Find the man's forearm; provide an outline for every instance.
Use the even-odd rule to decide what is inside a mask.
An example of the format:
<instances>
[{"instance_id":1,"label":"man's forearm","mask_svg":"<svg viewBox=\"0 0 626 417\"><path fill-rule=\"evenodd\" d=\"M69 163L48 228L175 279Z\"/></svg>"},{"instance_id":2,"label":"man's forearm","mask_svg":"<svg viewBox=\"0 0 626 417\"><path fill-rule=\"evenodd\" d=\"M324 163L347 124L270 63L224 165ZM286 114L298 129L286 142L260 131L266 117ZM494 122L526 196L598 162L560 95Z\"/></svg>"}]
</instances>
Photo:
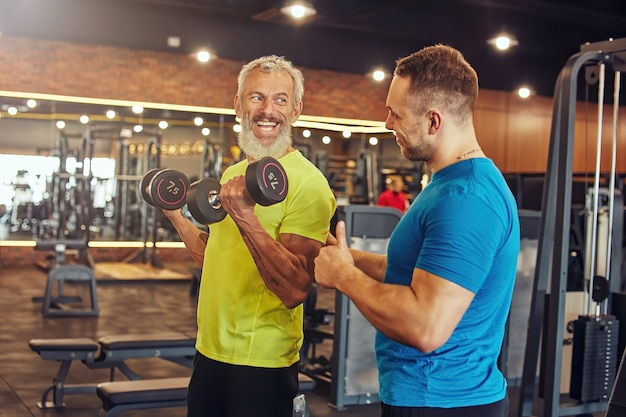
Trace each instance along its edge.
<instances>
[{"instance_id":1,"label":"man's forearm","mask_svg":"<svg viewBox=\"0 0 626 417\"><path fill-rule=\"evenodd\" d=\"M287 234L281 236L285 241L276 242L263 228L255 216L248 216L244 218L239 218L236 222L242 234L243 239L251 254L258 268L260 275L268 289L274 293L284 303L287 308L293 308L305 300L313 280L312 275L313 260L323 244L304 238Z\"/></svg>"},{"instance_id":2,"label":"man's forearm","mask_svg":"<svg viewBox=\"0 0 626 417\"><path fill-rule=\"evenodd\" d=\"M361 270L370 277L378 281L383 282L384 280L386 268L386 256L352 249L349 250L354 260L355 266Z\"/></svg>"},{"instance_id":3,"label":"man's forearm","mask_svg":"<svg viewBox=\"0 0 626 417\"><path fill-rule=\"evenodd\" d=\"M164 213L176 230L184 243L193 259L202 266L204 259L204 253L208 238L208 233L204 232L197 227L179 210L164 210Z\"/></svg>"}]
</instances>

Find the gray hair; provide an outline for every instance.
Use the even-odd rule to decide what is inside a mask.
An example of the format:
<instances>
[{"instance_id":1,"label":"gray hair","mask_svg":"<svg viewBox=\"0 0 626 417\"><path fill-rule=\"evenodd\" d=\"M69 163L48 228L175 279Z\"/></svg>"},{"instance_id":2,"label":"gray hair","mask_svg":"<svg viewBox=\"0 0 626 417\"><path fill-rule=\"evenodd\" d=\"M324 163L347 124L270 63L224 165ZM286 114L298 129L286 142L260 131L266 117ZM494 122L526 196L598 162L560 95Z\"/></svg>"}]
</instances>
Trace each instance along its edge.
<instances>
[{"instance_id":1,"label":"gray hair","mask_svg":"<svg viewBox=\"0 0 626 417\"><path fill-rule=\"evenodd\" d=\"M304 93L304 78L300 70L295 67L291 62L282 57L272 55L258 58L244 65L241 69L238 78L238 88L237 95L241 98L247 80L251 72L256 69L266 73L285 71L292 77L294 85L294 105L297 106L302 101Z\"/></svg>"}]
</instances>

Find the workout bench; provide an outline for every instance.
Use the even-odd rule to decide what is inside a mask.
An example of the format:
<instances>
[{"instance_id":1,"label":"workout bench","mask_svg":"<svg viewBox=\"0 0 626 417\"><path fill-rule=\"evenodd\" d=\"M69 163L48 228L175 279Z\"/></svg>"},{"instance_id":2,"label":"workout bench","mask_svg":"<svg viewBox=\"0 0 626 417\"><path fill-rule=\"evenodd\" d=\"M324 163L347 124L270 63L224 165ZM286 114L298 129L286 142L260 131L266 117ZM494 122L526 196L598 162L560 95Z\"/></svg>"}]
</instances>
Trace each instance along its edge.
<instances>
[{"instance_id":1,"label":"workout bench","mask_svg":"<svg viewBox=\"0 0 626 417\"><path fill-rule=\"evenodd\" d=\"M52 383L43 393L41 402L36 405L42 409L65 406L64 395L91 393L96 392L97 384L65 384L71 365L75 361L80 361L90 369L110 369L110 381L114 381L114 374L116 368L130 380L141 380L141 377L131 370L125 362L127 359L148 358L159 358L191 368L195 351L195 338L179 332L166 333L123 335L110 335L99 338L97 342L88 338L33 339L29 341L29 347L45 360L52 360L60 362L59 369ZM52 391L52 402L47 401L47 396Z\"/></svg>"},{"instance_id":2,"label":"workout bench","mask_svg":"<svg viewBox=\"0 0 626 417\"><path fill-rule=\"evenodd\" d=\"M106 382L97 385L96 393L102 401L103 408L106 412L103 417L113 417L122 412L130 410L176 407L186 406L186 396L189 377L171 378L140 380ZM299 378L299 389L301 393L314 390L317 385L312 378L300 373ZM308 417L308 407L305 412Z\"/></svg>"},{"instance_id":3,"label":"workout bench","mask_svg":"<svg viewBox=\"0 0 626 417\"><path fill-rule=\"evenodd\" d=\"M93 263L87 256L86 265L72 265L66 264L66 251L75 250L81 253L87 253L88 245L85 240L65 240L43 241L39 240L34 249L38 251L55 251L54 262L49 263L45 269L49 269L45 292L43 297L33 297L32 302L42 302L42 316L47 317L86 316L98 316L99 312L96 287L96 279L92 267ZM85 302L82 308L70 308L70 303L78 303L83 302L82 297L65 295L65 283L81 284L89 290L89 303Z\"/></svg>"}]
</instances>

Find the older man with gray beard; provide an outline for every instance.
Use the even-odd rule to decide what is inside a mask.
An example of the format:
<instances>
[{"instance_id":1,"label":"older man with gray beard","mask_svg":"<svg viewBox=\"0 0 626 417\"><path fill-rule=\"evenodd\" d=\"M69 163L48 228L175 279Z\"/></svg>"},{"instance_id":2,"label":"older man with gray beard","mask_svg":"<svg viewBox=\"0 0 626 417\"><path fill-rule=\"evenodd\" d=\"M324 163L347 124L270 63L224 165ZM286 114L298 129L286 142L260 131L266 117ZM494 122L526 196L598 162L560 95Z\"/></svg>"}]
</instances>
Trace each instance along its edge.
<instances>
[{"instance_id":1,"label":"older man with gray beard","mask_svg":"<svg viewBox=\"0 0 626 417\"><path fill-rule=\"evenodd\" d=\"M299 351L303 341L303 304L313 283L314 259L326 240L331 219L336 207L335 199L326 179L317 168L292 146L291 126L299 117L303 106L304 80L301 72L281 56L264 56L244 65L239 75L234 107L243 127L238 142L247 158L225 169L221 179L220 201L228 215L223 221L211 224L208 234L198 229L178 211L166 211L192 256L203 268L198 304L197 353L188 392L188 417L291 417L292 401L298 390L298 371ZM289 186L286 199L269 207L257 205L245 187L245 173L249 163L270 155L279 161L287 174Z\"/></svg>"}]
</instances>

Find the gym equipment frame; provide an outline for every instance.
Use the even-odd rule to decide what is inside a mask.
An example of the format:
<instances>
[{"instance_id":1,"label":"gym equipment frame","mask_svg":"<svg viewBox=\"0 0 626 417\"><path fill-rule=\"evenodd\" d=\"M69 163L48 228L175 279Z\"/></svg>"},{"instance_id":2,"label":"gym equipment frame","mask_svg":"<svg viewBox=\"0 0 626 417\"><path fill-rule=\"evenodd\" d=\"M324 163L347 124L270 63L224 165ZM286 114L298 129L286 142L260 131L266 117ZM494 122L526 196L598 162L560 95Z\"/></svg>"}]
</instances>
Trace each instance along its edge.
<instances>
[{"instance_id":1,"label":"gym equipment frame","mask_svg":"<svg viewBox=\"0 0 626 417\"><path fill-rule=\"evenodd\" d=\"M378 402L378 375L374 347L375 330L346 295L338 291L335 295L335 305L333 349L331 364L331 372L330 405L340 410L344 410L346 405L369 404ZM385 254L387 241L402 216L402 212L394 208L375 206L366 206L353 205L338 207L338 219L345 221L348 246L376 253Z\"/></svg>"},{"instance_id":2,"label":"gym equipment frame","mask_svg":"<svg viewBox=\"0 0 626 417\"><path fill-rule=\"evenodd\" d=\"M598 96L598 158L599 162L602 121L604 66L612 66L616 73L615 107L613 141L613 167L614 171L617 115L616 110L619 106L619 71L623 70L626 56L626 38L610 41L582 45L580 52L570 57L558 77L555 88L553 113L546 179L542 199L542 216L530 314L518 413L519 417L531 415L542 326L544 318L544 300L548 287L548 279L551 274L550 290L542 352L546 363L554 367L543 375L545 389L542 415L546 417L591 413L606 410L607 402L602 400L561 405L560 390L560 378L562 369L563 337L566 283L569 251L569 240L571 215L570 204L572 196L572 174L576 105L577 77L583 64L595 64L600 71L600 86ZM621 243L622 213L611 213L613 220L609 222L609 227L619 238L614 240ZM620 267L614 267L606 271L606 279L610 281L611 291L616 293L620 278ZM610 245L607 254L607 265L621 266L621 249ZM595 205L596 210L598 194L596 184ZM596 178L600 175L597 163ZM593 275L589 288L593 288Z\"/></svg>"}]
</instances>

